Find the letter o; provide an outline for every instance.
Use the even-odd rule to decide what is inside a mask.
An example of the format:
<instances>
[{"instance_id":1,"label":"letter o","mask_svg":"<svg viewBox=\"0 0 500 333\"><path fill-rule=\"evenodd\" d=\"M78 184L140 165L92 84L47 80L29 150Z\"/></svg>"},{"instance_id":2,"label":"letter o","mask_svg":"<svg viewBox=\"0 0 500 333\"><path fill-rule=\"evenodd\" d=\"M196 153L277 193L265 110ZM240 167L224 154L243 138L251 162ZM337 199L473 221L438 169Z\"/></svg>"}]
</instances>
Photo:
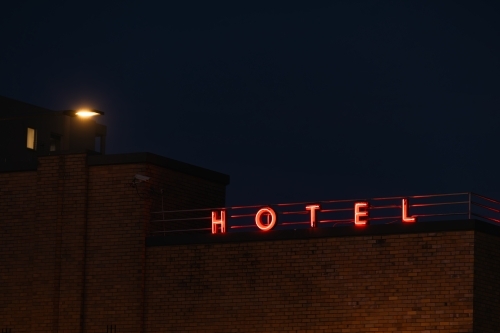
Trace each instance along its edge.
<instances>
[{"instance_id":1,"label":"letter o","mask_svg":"<svg viewBox=\"0 0 500 333\"><path fill-rule=\"evenodd\" d=\"M277 220L275 211L273 209L269 207L264 207L266 208L262 208L256 213L255 218L255 222L258 228L264 231L267 231L272 229L275 225ZM262 214L266 214L268 217L268 224L263 224L261 220ZM269 219L269 215L270 217L270 222Z\"/></svg>"}]
</instances>

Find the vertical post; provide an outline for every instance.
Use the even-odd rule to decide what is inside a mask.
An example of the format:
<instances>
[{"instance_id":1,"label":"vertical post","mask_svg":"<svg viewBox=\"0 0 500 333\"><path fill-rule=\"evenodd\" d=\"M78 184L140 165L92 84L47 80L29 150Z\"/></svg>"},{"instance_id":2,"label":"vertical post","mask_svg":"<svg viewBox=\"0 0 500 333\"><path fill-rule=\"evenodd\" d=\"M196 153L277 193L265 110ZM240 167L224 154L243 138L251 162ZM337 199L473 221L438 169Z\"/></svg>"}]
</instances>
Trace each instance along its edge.
<instances>
[{"instance_id":1,"label":"vertical post","mask_svg":"<svg viewBox=\"0 0 500 333\"><path fill-rule=\"evenodd\" d=\"M163 189L160 190L161 196L161 203L162 221L162 225L164 233L163 235L165 236L165 231L166 233L165 226L165 215L164 204L164 200Z\"/></svg>"},{"instance_id":2,"label":"vertical post","mask_svg":"<svg viewBox=\"0 0 500 333\"><path fill-rule=\"evenodd\" d=\"M163 189L160 190L161 196L161 201L162 217L163 222L165 219L164 204L164 202Z\"/></svg>"},{"instance_id":3,"label":"vertical post","mask_svg":"<svg viewBox=\"0 0 500 333\"><path fill-rule=\"evenodd\" d=\"M469 192L468 195L469 196L468 205L469 206L468 209L468 219L471 219L471 192Z\"/></svg>"}]
</instances>

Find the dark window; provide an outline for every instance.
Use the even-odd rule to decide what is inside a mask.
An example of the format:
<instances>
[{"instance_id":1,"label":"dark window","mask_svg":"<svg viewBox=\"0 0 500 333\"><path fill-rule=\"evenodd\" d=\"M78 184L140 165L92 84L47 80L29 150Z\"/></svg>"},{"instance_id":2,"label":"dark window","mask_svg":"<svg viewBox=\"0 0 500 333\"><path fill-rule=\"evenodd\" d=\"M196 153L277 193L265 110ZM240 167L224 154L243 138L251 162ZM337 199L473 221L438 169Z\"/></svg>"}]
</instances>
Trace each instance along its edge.
<instances>
[{"instance_id":1,"label":"dark window","mask_svg":"<svg viewBox=\"0 0 500 333\"><path fill-rule=\"evenodd\" d=\"M116 325L107 325L107 329L106 333L114 333L118 332L116 330Z\"/></svg>"},{"instance_id":2,"label":"dark window","mask_svg":"<svg viewBox=\"0 0 500 333\"><path fill-rule=\"evenodd\" d=\"M60 136L56 134L51 134L50 139L50 151L60 151L61 136Z\"/></svg>"}]
</instances>

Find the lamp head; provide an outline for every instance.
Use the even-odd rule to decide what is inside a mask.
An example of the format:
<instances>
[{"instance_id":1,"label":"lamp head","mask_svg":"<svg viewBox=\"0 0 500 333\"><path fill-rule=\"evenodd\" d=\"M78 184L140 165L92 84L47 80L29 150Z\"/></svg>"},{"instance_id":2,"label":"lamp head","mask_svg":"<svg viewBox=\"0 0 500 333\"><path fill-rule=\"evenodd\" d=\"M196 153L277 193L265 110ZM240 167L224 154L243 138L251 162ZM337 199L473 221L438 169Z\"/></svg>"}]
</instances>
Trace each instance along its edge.
<instances>
[{"instance_id":1,"label":"lamp head","mask_svg":"<svg viewBox=\"0 0 500 333\"><path fill-rule=\"evenodd\" d=\"M100 115L104 115L104 112L98 110L92 109L81 109L79 110L67 110L63 111L64 114L70 116L77 116L83 118L88 118Z\"/></svg>"}]
</instances>

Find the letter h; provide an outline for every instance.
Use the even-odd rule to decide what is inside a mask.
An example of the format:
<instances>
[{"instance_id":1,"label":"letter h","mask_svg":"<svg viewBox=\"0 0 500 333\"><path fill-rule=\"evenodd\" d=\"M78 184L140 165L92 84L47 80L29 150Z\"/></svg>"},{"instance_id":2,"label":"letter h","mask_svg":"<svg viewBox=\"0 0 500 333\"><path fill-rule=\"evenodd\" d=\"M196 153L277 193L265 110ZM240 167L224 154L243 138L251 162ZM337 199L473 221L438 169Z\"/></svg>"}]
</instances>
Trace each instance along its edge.
<instances>
[{"instance_id":1,"label":"letter h","mask_svg":"<svg viewBox=\"0 0 500 333\"><path fill-rule=\"evenodd\" d=\"M225 210L221 210L220 213L220 219L217 218L217 211L212 211L212 234L216 234L217 232L217 225L220 225L220 232L225 234L226 230L226 214Z\"/></svg>"}]
</instances>

